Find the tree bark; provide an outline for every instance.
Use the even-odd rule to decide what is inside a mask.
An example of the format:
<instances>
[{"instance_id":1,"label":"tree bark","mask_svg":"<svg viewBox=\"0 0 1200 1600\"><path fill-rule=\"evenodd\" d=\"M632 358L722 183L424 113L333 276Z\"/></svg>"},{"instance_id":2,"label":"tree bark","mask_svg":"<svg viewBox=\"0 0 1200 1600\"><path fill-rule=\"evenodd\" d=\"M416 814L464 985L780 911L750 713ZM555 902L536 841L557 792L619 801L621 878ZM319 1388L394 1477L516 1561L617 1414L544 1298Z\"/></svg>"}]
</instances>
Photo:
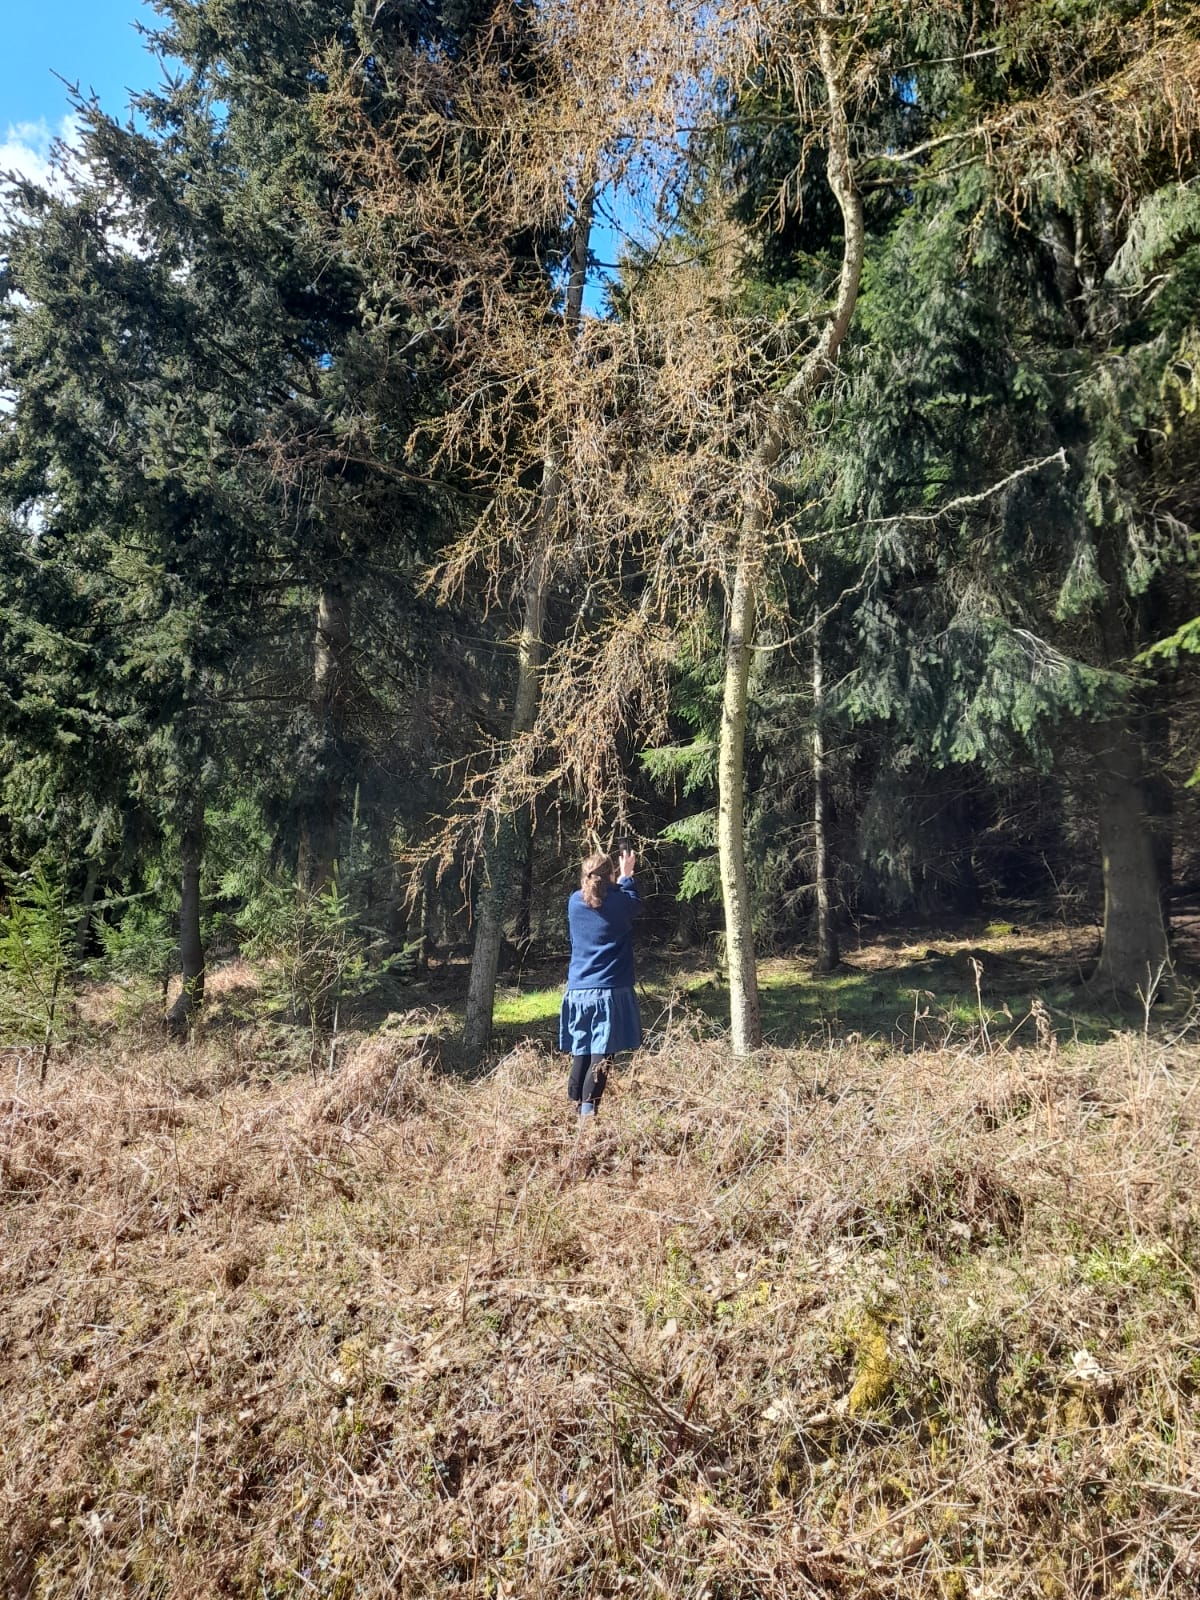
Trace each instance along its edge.
<instances>
[{"instance_id":1,"label":"tree bark","mask_svg":"<svg viewBox=\"0 0 1200 1600\"><path fill-rule=\"evenodd\" d=\"M182 984L180 993L166 1018L168 1026L178 1035L185 1035L203 1000L205 976L205 956L200 927L201 909L200 879L205 840L204 802L198 798L193 801L185 822L181 844L182 866L179 947Z\"/></svg>"},{"instance_id":2,"label":"tree bark","mask_svg":"<svg viewBox=\"0 0 1200 1600\"><path fill-rule=\"evenodd\" d=\"M467 1065L478 1066L490 1042L496 982L503 937L503 928L518 870L524 867L531 845L531 815L527 806L518 815L499 818L492 845L483 858L483 884L476 903L475 930L463 1033L463 1050ZM514 739L534 728L539 704L545 614L562 481L553 441L548 449L544 467L534 546L524 586L516 689L510 735ZM585 186L575 223L564 314L564 329L569 343L573 345L581 322L595 195L590 184Z\"/></svg>"},{"instance_id":3,"label":"tree bark","mask_svg":"<svg viewBox=\"0 0 1200 1600\"><path fill-rule=\"evenodd\" d=\"M820 613L813 622L812 664L813 708L812 746L813 756L813 797L817 954L814 971L828 974L840 965L840 952L829 875L828 824L828 771L824 735L824 692Z\"/></svg>"},{"instance_id":4,"label":"tree bark","mask_svg":"<svg viewBox=\"0 0 1200 1600\"><path fill-rule=\"evenodd\" d=\"M321 589L315 635L311 709L320 745L321 771L302 818L297 871L299 888L314 895L326 889L334 878L337 861L342 782L340 756L345 734L351 633L350 602L340 582L328 582Z\"/></svg>"},{"instance_id":5,"label":"tree bark","mask_svg":"<svg viewBox=\"0 0 1200 1600\"><path fill-rule=\"evenodd\" d=\"M1090 986L1127 996L1151 994L1169 962L1167 931L1163 915L1153 830L1146 806L1141 745L1128 720L1117 719L1096 728L1093 746L1104 887L1104 922L1100 959Z\"/></svg>"},{"instance_id":6,"label":"tree bark","mask_svg":"<svg viewBox=\"0 0 1200 1600\"><path fill-rule=\"evenodd\" d=\"M745 858L744 805L745 801L744 754L748 701L748 689L755 607L755 580L750 568L750 550L745 543L739 555L730 602L718 761L718 851L725 918L725 949L730 988L730 1016L733 1052L744 1057L761 1044L761 1017L753 934L752 905Z\"/></svg>"},{"instance_id":7,"label":"tree bark","mask_svg":"<svg viewBox=\"0 0 1200 1600\"><path fill-rule=\"evenodd\" d=\"M532 937L532 921L534 880L533 813L531 807L523 808L517 819L517 827L524 844L516 896L516 907L513 926L514 937L518 943L527 945Z\"/></svg>"},{"instance_id":8,"label":"tree bark","mask_svg":"<svg viewBox=\"0 0 1200 1600\"><path fill-rule=\"evenodd\" d=\"M91 935L95 897L98 891L102 864L98 858L93 857L88 860L85 885L75 929L74 946L75 957L78 962L86 956Z\"/></svg>"},{"instance_id":9,"label":"tree bark","mask_svg":"<svg viewBox=\"0 0 1200 1600\"><path fill-rule=\"evenodd\" d=\"M1145 755L1143 789L1152 836L1160 898L1164 919L1168 917L1174 881L1174 830L1175 818L1174 795L1170 771L1171 753L1171 718L1169 710L1156 708L1147 711L1142 718L1142 732Z\"/></svg>"},{"instance_id":10,"label":"tree bark","mask_svg":"<svg viewBox=\"0 0 1200 1600\"><path fill-rule=\"evenodd\" d=\"M750 895L744 867L744 748L748 706L749 667L753 645L763 533L768 521L768 481L806 407L829 379L857 300L865 249L863 205L855 184L843 90L845 64L837 59L835 19L817 17L814 27L818 56L828 95L827 177L844 221L843 261L833 315L768 420L750 471L730 597L718 770L718 845L731 990L731 1022L734 1055L743 1056L762 1044Z\"/></svg>"}]
</instances>

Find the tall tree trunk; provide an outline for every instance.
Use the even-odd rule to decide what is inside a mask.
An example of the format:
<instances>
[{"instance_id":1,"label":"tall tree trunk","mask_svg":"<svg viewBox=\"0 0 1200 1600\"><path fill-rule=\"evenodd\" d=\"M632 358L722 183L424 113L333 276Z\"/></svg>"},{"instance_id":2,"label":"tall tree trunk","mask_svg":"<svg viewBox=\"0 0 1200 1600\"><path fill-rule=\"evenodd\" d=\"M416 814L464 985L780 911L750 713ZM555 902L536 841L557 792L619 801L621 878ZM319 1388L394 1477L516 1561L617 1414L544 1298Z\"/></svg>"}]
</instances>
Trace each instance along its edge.
<instances>
[{"instance_id":1,"label":"tall tree trunk","mask_svg":"<svg viewBox=\"0 0 1200 1600\"><path fill-rule=\"evenodd\" d=\"M329 582L321 588L315 637L311 704L320 750L321 767L314 795L310 796L302 817L297 872L298 884L306 893L319 893L330 885L335 873L342 797L341 750L345 735L351 631L349 600L341 582Z\"/></svg>"},{"instance_id":2,"label":"tall tree trunk","mask_svg":"<svg viewBox=\"0 0 1200 1600\"><path fill-rule=\"evenodd\" d=\"M469 1066L479 1065L490 1041L496 982L503 937L503 926L514 880L529 847L528 822L523 829L520 814L500 817L493 842L482 858L483 882L475 906L475 935L466 1001L463 1040L464 1053ZM544 540L526 579L522 627L518 645L518 680L511 727L513 739L532 730L538 710L540 665L542 660L544 614L547 591L548 549ZM557 500L559 485L557 467L550 465L552 484L543 488L543 508L550 494ZM553 516L552 508L547 514L547 524Z\"/></svg>"},{"instance_id":3,"label":"tall tree trunk","mask_svg":"<svg viewBox=\"0 0 1200 1600\"><path fill-rule=\"evenodd\" d=\"M201 904L200 881L205 841L205 820L203 799L193 798L184 826L181 844L182 867L179 945L182 985L180 993L166 1018L168 1026L177 1034L184 1035L203 1001L205 977L205 955L201 934Z\"/></svg>"},{"instance_id":4,"label":"tall tree trunk","mask_svg":"<svg viewBox=\"0 0 1200 1600\"><path fill-rule=\"evenodd\" d=\"M1119 718L1097 727L1094 735L1095 775L1104 886L1104 922L1100 960L1091 981L1093 987L1123 995L1149 994L1169 959L1166 925L1163 917L1153 829L1145 805L1141 744L1128 719Z\"/></svg>"},{"instance_id":5,"label":"tall tree trunk","mask_svg":"<svg viewBox=\"0 0 1200 1600\"><path fill-rule=\"evenodd\" d=\"M817 954L814 971L825 974L834 971L841 961L829 875L828 822L828 772L824 733L824 695L820 613L819 608L813 624L812 663L813 710L812 751Z\"/></svg>"},{"instance_id":6,"label":"tall tree trunk","mask_svg":"<svg viewBox=\"0 0 1200 1600\"><path fill-rule=\"evenodd\" d=\"M1169 914L1169 906L1174 883L1174 830L1175 818L1174 795L1171 774L1171 716L1168 710L1160 707L1146 711L1142 719L1142 734L1145 753L1143 787L1152 836L1160 898L1165 920Z\"/></svg>"},{"instance_id":7,"label":"tall tree trunk","mask_svg":"<svg viewBox=\"0 0 1200 1600\"><path fill-rule=\"evenodd\" d=\"M524 868L531 845L529 807L525 807L516 815L499 818L494 838L482 861L483 881L475 908L475 933L464 1020L463 1049L467 1065L478 1066L489 1044L504 924L518 871ZM545 461L534 546L524 586L516 690L511 728L512 739L532 730L538 713L545 611L563 480L553 440ZM594 207L594 190L587 184L576 216L563 324L568 341L574 345L581 319Z\"/></svg>"},{"instance_id":8,"label":"tall tree trunk","mask_svg":"<svg viewBox=\"0 0 1200 1600\"><path fill-rule=\"evenodd\" d=\"M750 569L750 550L746 541L740 552L730 600L718 761L718 850L725 919L725 949L730 988L730 1012L733 1052L742 1057L761 1045L761 1017L753 934L752 905L745 858L744 806L745 802L744 753L748 704L748 687L757 585Z\"/></svg>"},{"instance_id":9,"label":"tall tree trunk","mask_svg":"<svg viewBox=\"0 0 1200 1600\"><path fill-rule=\"evenodd\" d=\"M833 314L817 343L783 393L766 426L749 477L729 604L723 704L718 761L718 844L731 989L731 1023L734 1055L745 1055L762 1043L750 896L744 866L744 747L748 705L749 667L753 645L763 533L768 521L769 478L807 406L830 378L857 299L865 248L863 206L854 180L843 88L847 66L837 55L836 20L819 14L813 21L818 55L828 97L827 177L843 218L844 244L840 280Z\"/></svg>"},{"instance_id":10,"label":"tall tree trunk","mask_svg":"<svg viewBox=\"0 0 1200 1600\"><path fill-rule=\"evenodd\" d=\"M88 860L86 880L75 929L74 950L76 961L81 960L86 956L91 934L94 904L99 884L102 864L98 858L93 857Z\"/></svg>"}]
</instances>

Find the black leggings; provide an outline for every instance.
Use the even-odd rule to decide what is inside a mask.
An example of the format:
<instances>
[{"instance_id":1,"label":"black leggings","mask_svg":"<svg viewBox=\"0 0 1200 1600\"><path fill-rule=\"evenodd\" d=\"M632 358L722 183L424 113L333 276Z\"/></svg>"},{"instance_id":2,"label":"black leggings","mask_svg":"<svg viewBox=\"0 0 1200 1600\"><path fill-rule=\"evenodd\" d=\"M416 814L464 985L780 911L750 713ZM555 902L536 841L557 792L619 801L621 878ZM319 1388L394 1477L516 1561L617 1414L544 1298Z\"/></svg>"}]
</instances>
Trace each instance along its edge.
<instances>
[{"instance_id":1,"label":"black leggings","mask_svg":"<svg viewBox=\"0 0 1200 1600\"><path fill-rule=\"evenodd\" d=\"M571 1101L589 1103L598 1109L607 1080L611 1057L595 1058L589 1054L572 1056L568 1087L568 1096Z\"/></svg>"}]
</instances>

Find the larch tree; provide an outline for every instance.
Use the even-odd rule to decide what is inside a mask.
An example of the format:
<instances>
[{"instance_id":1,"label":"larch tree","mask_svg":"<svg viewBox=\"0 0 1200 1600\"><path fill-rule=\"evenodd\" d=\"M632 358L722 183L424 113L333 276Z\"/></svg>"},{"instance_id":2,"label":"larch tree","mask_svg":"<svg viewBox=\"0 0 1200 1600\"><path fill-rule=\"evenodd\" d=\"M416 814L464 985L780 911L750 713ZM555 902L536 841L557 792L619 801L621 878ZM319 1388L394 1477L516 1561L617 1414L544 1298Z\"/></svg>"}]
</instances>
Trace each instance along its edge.
<instances>
[{"instance_id":1,"label":"larch tree","mask_svg":"<svg viewBox=\"0 0 1200 1600\"><path fill-rule=\"evenodd\" d=\"M420 282L445 376L446 409L418 433L438 469L480 508L430 574L443 603L457 602L473 588L485 607L515 610L515 676L507 737L485 753L440 841L445 863L464 847L475 885L475 936L464 1039L467 1056L478 1061L489 1038L502 931L517 874L527 851L531 800L545 784L542 688L548 602L556 587L586 587L580 543L591 543L598 476L587 457L601 449L608 366L598 371L583 312L596 200L648 179L648 152L675 139L697 52L695 21L682 26L669 3L641 6L633 20L625 6L563 3L536 10L502 4L473 48L458 55L397 56L389 62L389 115L373 126L356 71L345 75L342 114L329 120L330 148L342 159L356 198L357 240L374 273L412 272ZM584 801L586 820L594 824L601 795ZM607 747L615 729L596 734Z\"/></svg>"},{"instance_id":2,"label":"larch tree","mask_svg":"<svg viewBox=\"0 0 1200 1600\"><path fill-rule=\"evenodd\" d=\"M690 607L715 584L726 607L725 682L718 762L719 840L735 1052L743 1055L760 1041L750 896L744 860L746 691L772 533L775 471L830 377L852 316L864 257L863 207L852 172L851 117L889 74L884 55L872 56L869 35L883 7L758 7L696 13L682 33L672 6L641 6L633 28L624 7L564 5L538 13L531 51L541 77L499 74L508 13L474 62L413 64L383 137L357 114L353 84L348 119L336 133L354 175L360 218L372 246L385 235L438 290L429 315L446 328L452 404L437 425L439 458L474 472L487 508L438 570L447 594L482 569L498 598L502 585L541 595L549 555L579 598L577 610L539 672L519 678L519 726L476 777L475 840L548 788L577 795L591 824L622 809L621 730L652 739L662 726L661 686ZM756 76L786 79L805 130L799 166L819 147L840 219L841 259L832 293L823 285L783 319L741 315L751 241L717 202L701 259L670 239L681 194L710 182L686 129L727 115L728 87ZM652 188L661 237L625 282L618 318L579 325L572 303L550 318L547 280L514 271L513 241L532 228L568 232L577 294L582 263L578 225L594 195L620 182L634 198ZM480 961L471 1035L477 1050L487 1033L495 967ZM522 623L522 658L533 664L541 618L526 608ZM498 946L493 922L485 948Z\"/></svg>"}]
</instances>

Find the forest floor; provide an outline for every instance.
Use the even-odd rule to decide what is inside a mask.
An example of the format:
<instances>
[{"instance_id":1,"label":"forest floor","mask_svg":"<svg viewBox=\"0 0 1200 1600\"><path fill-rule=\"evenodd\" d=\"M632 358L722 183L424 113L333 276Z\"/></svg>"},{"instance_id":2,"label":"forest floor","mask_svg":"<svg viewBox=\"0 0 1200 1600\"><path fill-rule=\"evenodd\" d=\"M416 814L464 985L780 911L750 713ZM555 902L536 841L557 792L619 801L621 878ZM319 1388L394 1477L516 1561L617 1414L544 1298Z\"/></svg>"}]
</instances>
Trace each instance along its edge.
<instances>
[{"instance_id":1,"label":"forest floor","mask_svg":"<svg viewBox=\"0 0 1200 1600\"><path fill-rule=\"evenodd\" d=\"M1102 1040L1121 1027L1146 1025L1145 1005L1087 991L1084 980L1099 954L1098 928L1045 921L1035 914L1019 917L961 919L921 929L877 930L846 941L838 971L816 974L804 953L767 957L759 965L763 1027L768 1043L794 1048L857 1035L897 1046L942 1048L986 1032L986 1042L1037 1043L1039 1012L1062 1040ZM638 957L643 1021L652 1037L670 1022L680 1006L710 1018L715 1035L728 1019L728 986L720 969L698 952L657 952L653 948ZM496 1026L504 1043L531 1036L553 1042L567 957L528 959L522 969L501 982L496 1009ZM1178 986L1146 984L1159 1024L1187 1016L1195 998L1186 974L1200 974L1200 917L1180 916L1175 923L1176 958L1185 977ZM455 1016L465 984L465 962L452 960L430 973L427 989Z\"/></svg>"},{"instance_id":2,"label":"forest floor","mask_svg":"<svg viewBox=\"0 0 1200 1600\"><path fill-rule=\"evenodd\" d=\"M89 993L76 1042L52 1058L44 1086L34 1058L0 1050L0 1593L8 1600L477 1596L482 1600L660 1594L685 1600L969 1600L1194 1596L1200 1579L1200 1037L1186 1015L1154 1007L1135 1029L1074 1028L1064 1007L1041 1037L1015 1026L1046 976L1016 930L853 951L832 1013L791 1011L809 980L768 963L779 1028L810 1039L734 1063L711 1018L719 994L711 970L664 982L648 1045L616 1076L597 1126L579 1132L542 1016L474 1082L439 1065L446 1010L414 1008L332 1044L255 1014L256 975L235 962L213 976L211 1004L192 1041L177 1046L118 989ZM968 950L982 963L983 1020Z\"/></svg>"}]
</instances>

